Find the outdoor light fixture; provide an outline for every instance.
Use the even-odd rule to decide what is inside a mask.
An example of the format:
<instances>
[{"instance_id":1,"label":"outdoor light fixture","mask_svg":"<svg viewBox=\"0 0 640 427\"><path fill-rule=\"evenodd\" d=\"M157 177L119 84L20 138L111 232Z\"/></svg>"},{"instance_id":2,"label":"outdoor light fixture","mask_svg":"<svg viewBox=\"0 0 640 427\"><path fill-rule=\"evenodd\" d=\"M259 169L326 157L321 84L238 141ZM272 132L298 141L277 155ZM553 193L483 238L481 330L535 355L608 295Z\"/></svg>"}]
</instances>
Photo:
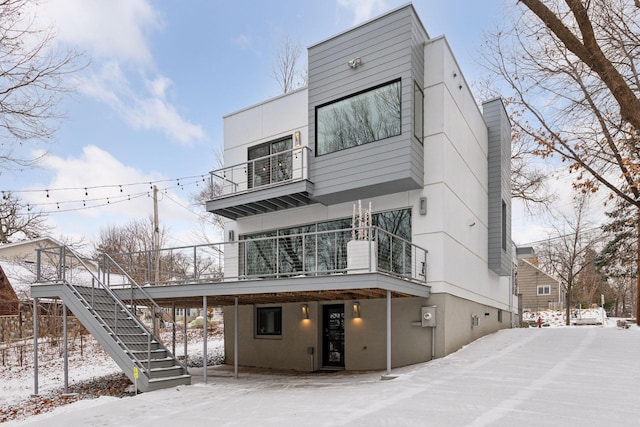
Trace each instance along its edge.
<instances>
[{"instance_id":1,"label":"outdoor light fixture","mask_svg":"<svg viewBox=\"0 0 640 427\"><path fill-rule=\"evenodd\" d=\"M298 148L301 144L301 136L300 131L297 131L293 133L295 134L294 135L295 144Z\"/></svg>"},{"instance_id":2,"label":"outdoor light fixture","mask_svg":"<svg viewBox=\"0 0 640 427\"><path fill-rule=\"evenodd\" d=\"M354 318L360 318L361 316L360 308L360 304L358 301L354 301L353 304L353 310L352 314Z\"/></svg>"},{"instance_id":3,"label":"outdoor light fixture","mask_svg":"<svg viewBox=\"0 0 640 427\"><path fill-rule=\"evenodd\" d=\"M309 319L309 311L308 304L302 304L301 308L302 314L303 319Z\"/></svg>"},{"instance_id":4,"label":"outdoor light fixture","mask_svg":"<svg viewBox=\"0 0 640 427\"><path fill-rule=\"evenodd\" d=\"M348 61L348 66L353 69L357 68L361 63L361 58L359 57L353 59Z\"/></svg>"}]
</instances>

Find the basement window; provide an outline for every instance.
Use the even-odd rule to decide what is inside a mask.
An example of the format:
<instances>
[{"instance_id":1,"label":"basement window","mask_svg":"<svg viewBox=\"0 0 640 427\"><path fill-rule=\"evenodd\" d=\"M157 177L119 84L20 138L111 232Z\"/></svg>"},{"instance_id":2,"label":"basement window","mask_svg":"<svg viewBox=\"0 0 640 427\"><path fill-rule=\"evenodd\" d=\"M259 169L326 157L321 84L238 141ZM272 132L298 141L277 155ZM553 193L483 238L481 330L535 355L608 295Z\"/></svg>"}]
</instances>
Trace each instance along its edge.
<instances>
[{"instance_id":1,"label":"basement window","mask_svg":"<svg viewBox=\"0 0 640 427\"><path fill-rule=\"evenodd\" d=\"M282 334L282 307L258 307L256 310L256 335L261 336L274 336Z\"/></svg>"}]
</instances>

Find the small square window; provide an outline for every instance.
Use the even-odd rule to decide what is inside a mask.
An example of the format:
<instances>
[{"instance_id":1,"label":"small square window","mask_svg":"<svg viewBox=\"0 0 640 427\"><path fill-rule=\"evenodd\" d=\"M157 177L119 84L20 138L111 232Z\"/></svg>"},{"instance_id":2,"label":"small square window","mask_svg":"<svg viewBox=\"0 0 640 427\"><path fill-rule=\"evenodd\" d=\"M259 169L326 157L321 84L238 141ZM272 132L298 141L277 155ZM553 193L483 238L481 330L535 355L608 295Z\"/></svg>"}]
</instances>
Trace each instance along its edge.
<instances>
[{"instance_id":1,"label":"small square window","mask_svg":"<svg viewBox=\"0 0 640 427\"><path fill-rule=\"evenodd\" d=\"M265 335L270 336L282 334L282 307L260 307L256 309L256 335Z\"/></svg>"}]
</instances>

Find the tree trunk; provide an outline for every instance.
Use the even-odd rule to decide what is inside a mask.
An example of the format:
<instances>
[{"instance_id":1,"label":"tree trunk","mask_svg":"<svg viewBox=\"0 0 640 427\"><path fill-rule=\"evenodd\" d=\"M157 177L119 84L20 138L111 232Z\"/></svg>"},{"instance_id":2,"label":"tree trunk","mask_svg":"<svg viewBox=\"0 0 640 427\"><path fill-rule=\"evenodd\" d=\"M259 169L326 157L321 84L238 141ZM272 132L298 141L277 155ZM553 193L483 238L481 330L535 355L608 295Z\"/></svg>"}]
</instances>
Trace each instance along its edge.
<instances>
[{"instance_id":1,"label":"tree trunk","mask_svg":"<svg viewBox=\"0 0 640 427\"><path fill-rule=\"evenodd\" d=\"M636 317L636 322L640 327L640 206L638 206L637 219L637 255L636 278L636 309L635 313Z\"/></svg>"}]
</instances>

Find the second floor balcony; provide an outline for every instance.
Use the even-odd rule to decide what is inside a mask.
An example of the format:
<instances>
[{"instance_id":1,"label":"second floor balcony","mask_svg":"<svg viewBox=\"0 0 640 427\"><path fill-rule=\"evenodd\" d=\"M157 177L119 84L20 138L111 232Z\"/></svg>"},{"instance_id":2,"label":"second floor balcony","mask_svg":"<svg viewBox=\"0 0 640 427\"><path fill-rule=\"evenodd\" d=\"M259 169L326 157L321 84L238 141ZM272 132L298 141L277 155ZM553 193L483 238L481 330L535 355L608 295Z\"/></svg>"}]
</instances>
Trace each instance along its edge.
<instances>
[{"instance_id":1,"label":"second floor balcony","mask_svg":"<svg viewBox=\"0 0 640 427\"><path fill-rule=\"evenodd\" d=\"M226 167L210 172L211 186L216 193L215 197L207 203L207 211L235 220L242 217L307 205L312 203L313 184L308 180L308 164L311 150L307 147L297 147L235 165Z\"/></svg>"}]
</instances>

